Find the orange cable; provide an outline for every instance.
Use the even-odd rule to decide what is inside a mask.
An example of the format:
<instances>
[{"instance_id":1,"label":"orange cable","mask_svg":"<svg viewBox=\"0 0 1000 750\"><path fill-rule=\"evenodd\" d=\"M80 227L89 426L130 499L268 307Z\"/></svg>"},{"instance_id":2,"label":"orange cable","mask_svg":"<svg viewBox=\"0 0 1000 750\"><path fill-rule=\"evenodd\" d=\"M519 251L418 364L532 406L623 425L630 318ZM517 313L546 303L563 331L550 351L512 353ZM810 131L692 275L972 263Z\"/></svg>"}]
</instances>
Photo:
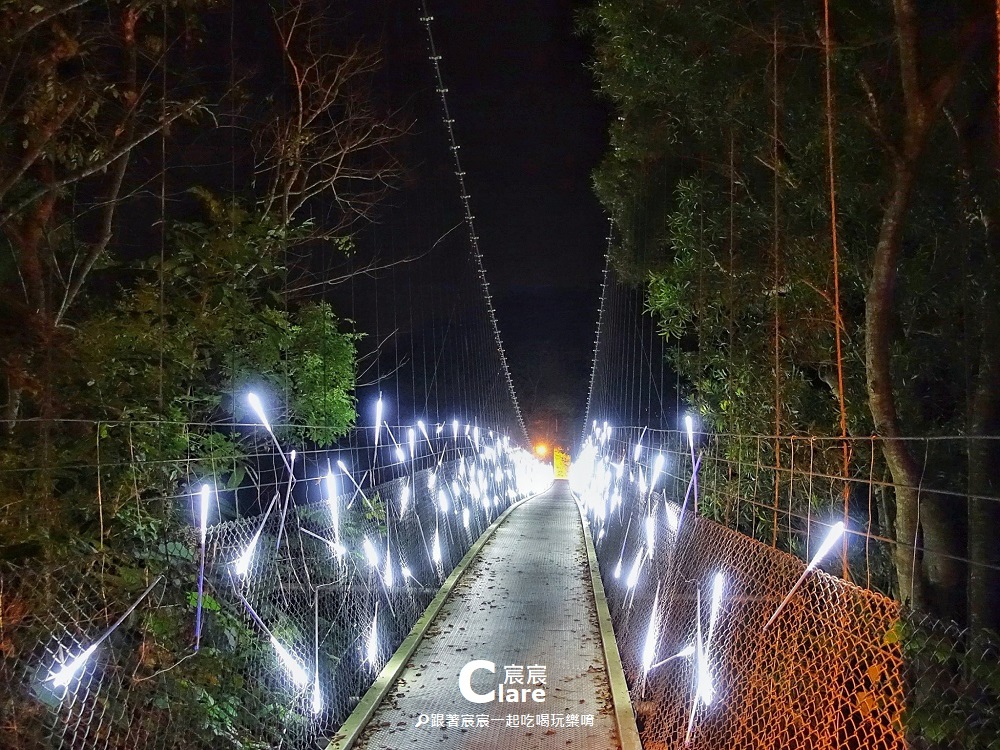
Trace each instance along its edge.
<instances>
[{"instance_id":1,"label":"orange cable","mask_svg":"<svg viewBox=\"0 0 1000 750\"><path fill-rule=\"evenodd\" d=\"M839 279L839 249L838 245L834 147L833 97L830 56L831 56L829 0L824 0L824 61L825 83L825 114L826 118L828 170L834 295L833 305L834 312L839 414L842 442L844 489L843 487L844 523L847 524L849 512L849 486L846 481L848 475L850 456L847 439L847 423L844 390L844 379L841 335L843 324L841 313ZM846 535L843 542L843 575L846 580L849 576L846 549Z\"/></svg>"}]
</instances>

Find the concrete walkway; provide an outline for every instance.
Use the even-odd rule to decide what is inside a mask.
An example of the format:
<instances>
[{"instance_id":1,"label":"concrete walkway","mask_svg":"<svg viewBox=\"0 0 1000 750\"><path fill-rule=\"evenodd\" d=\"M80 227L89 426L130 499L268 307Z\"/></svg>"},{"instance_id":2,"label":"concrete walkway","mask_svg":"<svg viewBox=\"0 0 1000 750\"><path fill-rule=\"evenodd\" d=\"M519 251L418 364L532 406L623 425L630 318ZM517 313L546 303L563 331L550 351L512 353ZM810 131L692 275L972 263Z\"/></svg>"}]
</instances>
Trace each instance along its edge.
<instances>
[{"instance_id":1,"label":"concrete walkway","mask_svg":"<svg viewBox=\"0 0 1000 750\"><path fill-rule=\"evenodd\" d=\"M529 748L620 748L599 630L580 515L565 481L557 481L551 490L516 509L496 531L456 587L384 702L380 705L355 747L371 750L400 750L414 748L517 750ZM518 697L518 702L471 702L460 692L460 672L473 659L495 663L495 674L483 668L472 673L466 693L485 696L502 688L505 698Z\"/></svg>"}]
</instances>

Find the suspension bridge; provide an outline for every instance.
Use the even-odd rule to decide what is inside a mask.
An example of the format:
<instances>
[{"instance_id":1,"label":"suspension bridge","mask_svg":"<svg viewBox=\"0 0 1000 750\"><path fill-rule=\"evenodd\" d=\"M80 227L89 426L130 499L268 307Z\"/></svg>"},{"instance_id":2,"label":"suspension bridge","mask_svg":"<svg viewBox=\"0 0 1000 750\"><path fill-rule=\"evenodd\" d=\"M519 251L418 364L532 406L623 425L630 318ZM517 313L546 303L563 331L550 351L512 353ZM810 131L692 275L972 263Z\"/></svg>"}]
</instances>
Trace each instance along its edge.
<instances>
[{"instance_id":1,"label":"suspension bridge","mask_svg":"<svg viewBox=\"0 0 1000 750\"><path fill-rule=\"evenodd\" d=\"M422 6L429 60L415 89L433 96L441 126L425 134L446 161L451 212L437 193L403 197L359 239L359 254L343 261L311 258L300 289L336 304L358 327L360 376L354 396L358 406L358 423L335 441L323 441L329 426L288 419L298 375L326 384L335 355L326 351L262 384L233 383L211 403L229 417L209 424L132 418L10 423L10 440L44 431L44 458L18 454L0 469L5 488L4 527L26 535L0 563L0 747L72 750L496 748L803 748L995 748L995 644L971 640L963 627L907 611L892 595L892 541L878 532L878 496L889 487L876 473L875 439L853 439L851 470L833 471L846 439L714 435L683 412L665 349L639 292L605 268L585 420L567 477L533 454L502 341L449 100L445 60L435 41L432 15ZM52 503L38 497L73 498L68 520L50 524ZM48 451L60 435L82 449ZM48 555L30 534L44 528Z\"/></svg>"}]
</instances>

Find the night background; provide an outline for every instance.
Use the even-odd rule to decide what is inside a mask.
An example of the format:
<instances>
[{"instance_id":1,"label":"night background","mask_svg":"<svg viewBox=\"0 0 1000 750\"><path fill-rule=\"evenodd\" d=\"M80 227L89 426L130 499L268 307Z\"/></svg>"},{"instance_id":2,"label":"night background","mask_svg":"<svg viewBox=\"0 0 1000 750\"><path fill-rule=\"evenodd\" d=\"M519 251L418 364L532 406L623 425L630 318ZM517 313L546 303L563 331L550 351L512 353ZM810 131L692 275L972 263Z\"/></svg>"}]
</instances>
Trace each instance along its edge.
<instances>
[{"instance_id":1,"label":"night background","mask_svg":"<svg viewBox=\"0 0 1000 750\"><path fill-rule=\"evenodd\" d=\"M0 5L0 748L153 748L325 747L442 587L513 527L520 541L466 583L489 590L518 564L527 578L476 605L504 633L552 634L564 623L612 623L621 664L595 654L590 677L620 668L640 740L649 747L864 747L879 750L996 750L1000 721L1000 77L998 4L974 0L705 2L377 0L8 0ZM551 612L534 622L519 597L531 589Z\"/></svg>"},{"instance_id":2,"label":"night background","mask_svg":"<svg viewBox=\"0 0 1000 750\"><path fill-rule=\"evenodd\" d=\"M591 174L606 147L607 105L599 101L587 66L589 44L576 27L577 2L511 3L444 3L432 9L433 26L482 251L514 382L531 440L570 447L578 437L584 414L609 223L592 189ZM428 214L461 217L457 183L451 165L425 37L408 8L392 2L376 2L348 12L346 23L383 49L384 63L373 90L388 108L399 108L412 127L401 145L407 177L403 188L387 197L387 207L364 236L426 229Z\"/></svg>"}]
</instances>

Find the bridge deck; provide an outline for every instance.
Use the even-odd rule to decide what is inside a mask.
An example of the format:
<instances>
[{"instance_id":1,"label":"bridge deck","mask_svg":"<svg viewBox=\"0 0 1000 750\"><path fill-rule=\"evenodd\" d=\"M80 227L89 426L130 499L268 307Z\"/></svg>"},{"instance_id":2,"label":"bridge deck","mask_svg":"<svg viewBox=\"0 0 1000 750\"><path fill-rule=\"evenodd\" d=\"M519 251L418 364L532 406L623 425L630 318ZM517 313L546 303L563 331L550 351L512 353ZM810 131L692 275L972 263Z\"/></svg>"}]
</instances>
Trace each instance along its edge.
<instances>
[{"instance_id":1,"label":"bridge deck","mask_svg":"<svg viewBox=\"0 0 1000 750\"><path fill-rule=\"evenodd\" d=\"M514 510L486 544L458 584L355 746L369 750L401 750L405 748L488 748L498 750L529 748L619 748L614 714L580 516L566 482L558 480L552 489ZM544 702L469 702L459 690L459 674L465 664L476 659L495 662L496 675L484 670L474 672L471 687L478 694L488 693L504 683L508 666L523 666L524 684L504 685L508 688L540 687L529 683L529 666L545 666Z\"/></svg>"}]
</instances>

